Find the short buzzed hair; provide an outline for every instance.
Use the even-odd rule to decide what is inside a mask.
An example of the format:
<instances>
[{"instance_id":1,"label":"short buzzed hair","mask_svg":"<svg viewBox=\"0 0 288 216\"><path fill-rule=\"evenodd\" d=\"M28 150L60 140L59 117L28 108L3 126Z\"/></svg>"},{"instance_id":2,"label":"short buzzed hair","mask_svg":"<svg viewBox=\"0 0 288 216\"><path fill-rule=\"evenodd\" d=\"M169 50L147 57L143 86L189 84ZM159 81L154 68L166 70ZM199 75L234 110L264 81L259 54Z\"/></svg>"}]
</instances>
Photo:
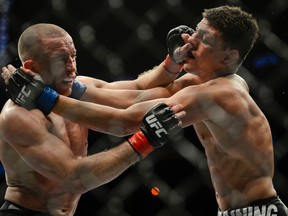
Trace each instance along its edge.
<instances>
[{"instance_id":1,"label":"short buzzed hair","mask_svg":"<svg viewBox=\"0 0 288 216\"><path fill-rule=\"evenodd\" d=\"M30 58L35 58L39 57L40 54L41 56L42 46L42 40L46 38L54 38L63 37L69 35L65 30L58 26L53 24L45 23L41 23L30 26L26 29L21 35L18 42L18 53L20 58L22 62Z\"/></svg>"}]
</instances>

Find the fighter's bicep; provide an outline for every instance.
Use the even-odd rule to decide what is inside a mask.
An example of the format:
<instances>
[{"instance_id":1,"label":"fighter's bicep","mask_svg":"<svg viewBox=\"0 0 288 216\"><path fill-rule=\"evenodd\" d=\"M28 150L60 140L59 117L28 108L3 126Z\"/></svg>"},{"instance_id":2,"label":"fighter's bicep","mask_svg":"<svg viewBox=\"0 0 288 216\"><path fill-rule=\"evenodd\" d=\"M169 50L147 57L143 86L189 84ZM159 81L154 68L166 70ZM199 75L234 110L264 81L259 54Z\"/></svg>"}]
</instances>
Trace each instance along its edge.
<instances>
[{"instance_id":1,"label":"fighter's bicep","mask_svg":"<svg viewBox=\"0 0 288 216\"><path fill-rule=\"evenodd\" d=\"M181 104L183 108L183 109L186 113L185 117L182 120L182 125L185 127L200 121L207 119L207 115L205 111L205 103L209 101L205 102L205 97L208 101L209 100L206 95L201 92L197 87L193 86L189 86L179 91L171 97L169 99L169 104Z\"/></svg>"},{"instance_id":2,"label":"fighter's bicep","mask_svg":"<svg viewBox=\"0 0 288 216\"><path fill-rule=\"evenodd\" d=\"M62 171L67 170L67 161L73 159L74 157L72 153L69 149L61 140L51 133L49 131L47 125L42 122L45 120L38 117L42 114L36 110L32 111L23 110L23 112L14 112L13 115L8 113L5 118L1 120L1 136L8 144L12 146L19 155L25 162L30 167L37 172L46 177L55 180L60 178L65 173Z\"/></svg>"},{"instance_id":3,"label":"fighter's bicep","mask_svg":"<svg viewBox=\"0 0 288 216\"><path fill-rule=\"evenodd\" d=\"M65 179L68 175L68 170L71 170L72 161L76 159L71 151L64 142L54 135L50 133L40 134L41 138L38 138L39 143L32 145L26 146L25 148L21 147L16 149L20 152L21 156L28 165L34 170L49 179L57 181ZM39 137L39 135L39 134L35 135Z\"/></svg>"}]
</instances>

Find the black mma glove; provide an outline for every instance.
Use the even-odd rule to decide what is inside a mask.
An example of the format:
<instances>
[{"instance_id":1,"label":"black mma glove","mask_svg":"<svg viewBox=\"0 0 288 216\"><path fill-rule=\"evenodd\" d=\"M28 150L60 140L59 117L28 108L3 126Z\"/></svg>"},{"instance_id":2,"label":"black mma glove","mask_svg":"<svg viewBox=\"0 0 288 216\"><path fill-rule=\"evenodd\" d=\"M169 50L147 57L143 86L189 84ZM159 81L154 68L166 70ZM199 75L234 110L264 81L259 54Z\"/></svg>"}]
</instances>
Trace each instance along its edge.
<instances>
[{"instance_id":1,"label":"black mma glove","mask_svg":"<svg viewBox=\"0 0 288 216\"><path fill-rule=\"evenodd\" d=\"M52 110L60 94L48 86L44 84L39 74L35 74L33 77L24 73L18 69L8 78L8 85L6 85L6 93L9 98L18 105L23 107L27 109L37 108L41 110L45 114L43 115L48 115ZM76 80L74 80L70 97L78 99L82 96L86 89L85 85Z\"/></svg>"},{"instance_id":2,"label":"black mma glove","mask_svg":"<svg viewBox=\"0 0 288 216\"><path fill-rule=\"evenodd\" d=\"M140 131L137 132L131 137L128 140L130 144L137 153L143 158L155 149L160 147L167 143L171 138L182 130L182 128L179 124L179 119L175 115L173 111L164 103L158 103L149 110L145 114L141 124Z\"/></svg>"},{"instance_id":3,"label":"black mma glove","mask_svg":"<svg viewBox=\"0 0 288 216\"><path fill-rule=\"evenodd\" d=\"M184 33L191 35L194 33L194 30L191 28L185 25L181 25L177 27L170 30L168 34L167 33L166 41L168 49L168 53L172 60L176 62L178 64L183 64L184 62L185 57L187 56L187 52L184 56L182 53L182 55L177 52L177 48L181 47L185 44L181 36Z\"/></svg>"},{"instance_id":4,"label":"black mma glove","mask_svg":"<svg viewBox=\"0 0 288 216\"><path fill-rule=\"evenodd\" d=\"M9 77L8 82L6 86L6 93L9 98L18 105L23 107L29 110L35 108L40 109L46 116L50 113L54 106L59 96L59 93L44 84L39 74L34 75L33 77L24 73L19 70L21 69L16 69L16 71Z\"/></svg>"}]
</instances>

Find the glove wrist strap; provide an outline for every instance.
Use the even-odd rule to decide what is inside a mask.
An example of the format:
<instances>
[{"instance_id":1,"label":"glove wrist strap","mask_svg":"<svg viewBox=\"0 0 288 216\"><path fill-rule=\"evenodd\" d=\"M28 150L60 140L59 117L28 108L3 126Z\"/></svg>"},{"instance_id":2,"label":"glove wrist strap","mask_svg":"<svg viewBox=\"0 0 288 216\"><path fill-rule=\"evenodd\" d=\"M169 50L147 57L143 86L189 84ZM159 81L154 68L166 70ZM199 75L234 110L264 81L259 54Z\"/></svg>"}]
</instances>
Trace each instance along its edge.
<instances>
[{"instance_id":1,"label":"glove wrist strap","mask_svg":"<svg viewBox=\"0 0 288 216\"><path fill-rule=\"evenodd\" d=\"M166 72L170 74L177 75L182 71L183 67L183 65L180 65L173 61L169 55L167 55L166 58L163 63L163 66Z\"/></svg>"},{"instance_id":2,"label":"glove wrist strap","mask_svg":"<svg viewBox=\"0 0 288 216\"><path fill-rule=\"evenodd\" d=\"M86 88L87 88L85 84L82 83L77 80L74 80L72 88L72 92L69 97L76 99L80 99L82 95L83 95L86 90Z\"/></svg>"},{"instance_id":3,"label":"glove wrist strap","mask_svg":"<svg viewBox=\"0 0 288 216\"><path fill-rule=\"evenodd\" d=\"M137 153L138 153L142 160L144 158L150 153L154 150L153 146L150 144L146 137L141 130L137 132L134 135L128 139L128 141L131 146L135 151Z\"/></svg>"},{"instance_id":4,"label":"glove wrist strap","mask_svg":"<svg viewBox=\"0 0 288 216\"><path fill-rule=\"evenodd\" d=\"M41 110L44 114L44 115L48 115L52 110L56 103L59 96L59 93L54 90L51 88L47 86L45 86L42 92L38 98L37 101L37 105L36 103L37 108Z\"/></svg>"}]
</instances>

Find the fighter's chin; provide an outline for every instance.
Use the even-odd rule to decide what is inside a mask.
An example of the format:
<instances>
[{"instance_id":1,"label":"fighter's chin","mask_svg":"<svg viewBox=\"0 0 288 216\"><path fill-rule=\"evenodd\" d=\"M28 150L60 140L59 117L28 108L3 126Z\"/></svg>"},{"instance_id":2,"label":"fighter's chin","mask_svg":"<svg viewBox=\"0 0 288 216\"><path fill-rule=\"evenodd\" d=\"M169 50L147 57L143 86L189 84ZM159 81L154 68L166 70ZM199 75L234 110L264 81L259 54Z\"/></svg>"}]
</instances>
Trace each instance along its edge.
<instances>
[{"instance_id":1,"label":"fighter's chin","mask_svg":"<svg viewBox=\"0 0 288 216\"><path fill-rule=\"evenodd\" d=\"M72 92L72 89L70 88L68 89L64 89L58 90L59 94L63 95L64 96L70 96Z\"/></svg>"}]
</instances>

